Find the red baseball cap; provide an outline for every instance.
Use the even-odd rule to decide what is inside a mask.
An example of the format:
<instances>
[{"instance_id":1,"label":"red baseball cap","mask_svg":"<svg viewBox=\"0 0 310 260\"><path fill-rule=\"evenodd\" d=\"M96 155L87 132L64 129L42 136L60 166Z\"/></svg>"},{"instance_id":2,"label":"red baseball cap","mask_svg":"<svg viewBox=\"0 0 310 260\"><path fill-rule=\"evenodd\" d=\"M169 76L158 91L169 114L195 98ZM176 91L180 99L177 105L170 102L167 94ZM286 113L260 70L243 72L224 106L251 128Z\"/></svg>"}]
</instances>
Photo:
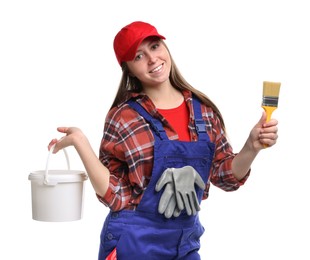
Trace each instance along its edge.
<instances>
[{"instance_id":1,"label":"red baseball cap","mask_svg":"<svg viewBox=\"0 0 310 260\"><path fill-rule=\"evenodd\" d=\"M124 62L133 60L136 54L137 49L143 40L148 37L152 36L156 36L162 39L167 39L158 33L156 28L150 24L141 21L137 21L129 24L121 29L117 34L114 39L113 45L116 57L120 65Z\"/></svg>"}]
</instances>

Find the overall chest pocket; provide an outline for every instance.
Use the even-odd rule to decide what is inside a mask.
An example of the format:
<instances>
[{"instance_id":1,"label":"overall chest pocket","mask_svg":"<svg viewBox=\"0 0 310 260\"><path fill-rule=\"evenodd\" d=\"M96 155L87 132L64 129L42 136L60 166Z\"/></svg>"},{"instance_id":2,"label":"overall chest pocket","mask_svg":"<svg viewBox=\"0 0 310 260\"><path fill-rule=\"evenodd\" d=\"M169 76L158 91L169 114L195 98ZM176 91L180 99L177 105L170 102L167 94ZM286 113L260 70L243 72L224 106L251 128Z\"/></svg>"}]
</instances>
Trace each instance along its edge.
<instances>
[{"instance_id":1,"label":"overall chest pocket","mask_svg":"<svg viewBox=\"0 0 310 260\"><path fill-rule=\"evenodd\" d=\"M192 166L200 175L205 182L207 182L209 177L210 166L212 162L213 161L209 158L205 157L194 156L185 156L187 157L181 156L183 157L172 155L168 155L164 157L164 167L165 169L170 168L181 168L185 166Z\"/></svg>"}]
</instances>

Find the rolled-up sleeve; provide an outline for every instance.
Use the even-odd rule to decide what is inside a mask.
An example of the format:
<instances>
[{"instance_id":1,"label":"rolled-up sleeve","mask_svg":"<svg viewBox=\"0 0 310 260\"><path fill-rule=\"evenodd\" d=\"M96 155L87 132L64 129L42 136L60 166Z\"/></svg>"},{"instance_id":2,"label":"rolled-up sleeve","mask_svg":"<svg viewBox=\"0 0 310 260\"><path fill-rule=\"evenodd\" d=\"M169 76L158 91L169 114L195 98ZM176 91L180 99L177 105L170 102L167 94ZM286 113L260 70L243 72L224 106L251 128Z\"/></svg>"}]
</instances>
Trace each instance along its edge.
<instances>
[{"instance_id":1,"label":"rolled-up sleeve","mask_svg":"<svg viewBox=\"0 0 310 260\"><path fill-rule=\"evenodd\" d=\"M104 131L102 139L100 148L99 157L100 161L109 169L110 173L109 185L105 195L102 197L96 194L99 201L114 211L123 209L128 203L131 197L131 189L129 180L128 175L128 168L126 164L124 154L116 149L121 142L120 130L121 128L121 122L119 118L120 113L118 108L115 108L108 113L105 122Z\"/></svg>"},{"instance_id":2,"label":"rolled-up sleeve","mask_svg":"<svg viewBox=\"0 0 310 260\"><path fill-rule=\"evenodd\" d=\"M236 155L233 151L232 147L228 141L218 118L214 115L213 127L212 129L213 133L214 141L216 145L214 159L213 157L213 162L210 173L210 180L213 185L216 186L225 191L234 191L244 184L248 178L250 174L250 169L243 179L239 180L233 175L232 168L232 161Z\"/></svg>"},{"instance_id":3,"label":"rolled-up sleeve","mask_svg":"<svg viewBox=\"0 0 310 260\"><path fill-rule=\"evenodd\" d=\"M151 131L148 125L143 118L127 105L112 109L108 114L105 121L104 132L100 148L99 160L110 170L110 175L109 186L105 195L102 197L97 194L98 200L108 207L113 211L118 211L124 209L135 209L141 200L143 192L149 182L153 164L153 151L154 139Z\"/></svg>"}]
</instances>

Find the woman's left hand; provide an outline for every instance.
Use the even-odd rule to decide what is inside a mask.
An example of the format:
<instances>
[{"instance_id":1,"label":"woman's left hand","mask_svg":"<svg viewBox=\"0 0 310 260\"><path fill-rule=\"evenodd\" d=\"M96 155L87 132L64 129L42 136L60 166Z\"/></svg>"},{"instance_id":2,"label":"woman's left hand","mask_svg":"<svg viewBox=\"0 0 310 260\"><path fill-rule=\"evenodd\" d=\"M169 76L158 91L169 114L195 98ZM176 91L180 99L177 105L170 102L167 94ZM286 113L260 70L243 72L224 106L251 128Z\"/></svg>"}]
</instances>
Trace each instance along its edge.
<instances>
[{"instance_id":1,"label":"woman's left hand","mask_svg":"<svg viewBox=\"0 0 310 260\"><path fill-rule=\"evenodd\" d=\"M257 124L255 125L251 131L249 136L248 141L254 150L258 151L264 148L273 146L277 141L278 137L278 121L275 119L271 119L270 121L266 122L266 117L267 117L265 112L263 112L262 116Z\"/></svg>"}]
</instances>

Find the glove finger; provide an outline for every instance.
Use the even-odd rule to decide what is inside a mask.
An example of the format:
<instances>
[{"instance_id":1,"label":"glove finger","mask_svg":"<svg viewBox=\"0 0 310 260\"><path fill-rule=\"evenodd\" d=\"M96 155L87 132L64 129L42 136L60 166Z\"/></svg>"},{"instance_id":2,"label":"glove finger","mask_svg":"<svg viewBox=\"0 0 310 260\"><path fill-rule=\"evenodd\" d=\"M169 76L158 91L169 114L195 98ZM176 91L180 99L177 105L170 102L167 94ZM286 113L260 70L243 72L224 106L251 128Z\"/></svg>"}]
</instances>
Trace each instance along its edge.
<instances>
[{"instance_id":1,"label":"glove finger","mask_svg":"<svg viewBox=\"0 0 310 260\"><path fill-rule=\"evenodd\" d=\"M193 192L192 197L193 195L193 204L194 202L193 207L194 208L196 209L196 214L198 210L199 212L200 210L200 206L197 196L196 192Z\"/></svg>"},{"instance_id":2,"label":"glove finger","mask_svg":"<svg viewBox=\"0 0 310 260\"><path fill-rule=\"evenodd\" d=\"M182 196L186 211L188 215L191 215L192 213L191 206L190 206L188 194L183 194L185 195L181 194L184 196Z\"/></svg>"},{"instance_id":3,"label":"glove finger","mask_svg":"<svg viewBox=\"0 0 310 260\"><path fill-rule=\"evenodd\" d=\"M171 218L173 214L176 207L176 201L174 196L172 196L170 200L164 213L165 217L167 218Z\"/></svg>"},{"instance_id":4,"label":"glove finger","mask_svg":"<svg viewBox=\"0 0 310 260\"><path fill-rule=\"evenodd\" d=\"M161 196L158 208L159 213L162 214L164 213L172 196L174 195L174 192L173 185L168 183L166 186L164 191Z\"/></svg>"},{"instance_id":5,"label":"glove finger","mask_svg":"<svg viewBox=\"0 0 310 260\"><path fill-rule=\"evenodd\" d=\"M182 197L180 193L176 191L175 196L176 194L176 198L177 206L181 212L184 208L184 205Z\"/></svg>"},{"instance_id":6,"label":"glove finger","mask_svg":"<svg viewBox=\"0 0 310 260\"><path fill-rule=\"evenodd\" d=\"M203 189L204 191L205 187L205 184L203 180L199 174L199 173L195 171L195 184L197 184L199 188Z\"/></svg>"},{"instance_id":7,"label":"glove finger","mask_svg":"<svg viewBox=\"0 0 310 260\"><path fill-rule=\"evenodd\" d=\"M176 217L180 216L181 212L181 210L176 206L174 211L173 216Z\"/></svg>"},{"instance_id":8,"label":"glove finger","mask_svg":"<svg viewBox=\"0 0 310 260\"><path fill-rule=\"evenodd\" d=\"M197 211L196 212L195 204L197 204L195 201L195 197L193 196L197 193L194 191L188 195L189 203L190 206L192 211L192 215L196 215Z\"/></svg>"},{"instance_id":9,"label":"glove finger","mask_svg":"<svg viewBox=\"0 0 310 260\"><path fill-rule=\"evenodd\" d=\"M155 189L157 192L161 190L167 183L172 182L172 178L171 169L169 168L167 168L162 174L160 178L159 179L156 184Z\"/></svg>"}]
</instances>

